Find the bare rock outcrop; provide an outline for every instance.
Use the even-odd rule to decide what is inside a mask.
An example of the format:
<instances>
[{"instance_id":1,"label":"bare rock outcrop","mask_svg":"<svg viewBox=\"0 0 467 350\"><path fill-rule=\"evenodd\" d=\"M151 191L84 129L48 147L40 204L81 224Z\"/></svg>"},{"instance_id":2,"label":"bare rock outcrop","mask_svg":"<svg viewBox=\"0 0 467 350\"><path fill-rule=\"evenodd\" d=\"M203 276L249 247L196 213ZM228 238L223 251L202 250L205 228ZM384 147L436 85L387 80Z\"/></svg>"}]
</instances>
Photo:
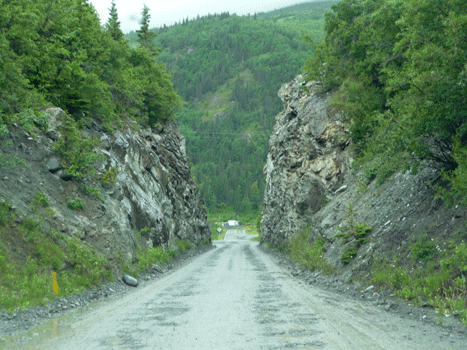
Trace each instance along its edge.
<instances>
[{"instance_id":1,"label":"bare rock outcrop","mask_svg":"<svg viewBox=\"0 0 467 350\"><path fill-rule=\"evenodd\" d=\"M281 245L289 238L300 231L310 222L312 215L318 211L326 201L326 196L336 191L342 186L344 175L350 167L351 158L345 150L350 142L340 113L333 113L328 106L331 95L321 93L320 85L315 82L305 83L303 76L299 76L292 81L282 86L278 94L284 105L284 110L276 116L276 122L269 143L269 153L265 167L266 183L263 212L261 227L263 239L274 244Z\"/></svg>"},{"instance_id":2,"label":"bare rock outcrop","mask_svg":"<svg viewBox=\"0 0 467 350\"><path fill-rule=\"evenodd\" d=\"M6 156L24 160L26 166L1 167L0 190L1 198L10 201L16 209L27 215L31 215L31 204L36 193L41 192L48 198L51 210L43 218L43 224L53 230L88 242L109 259L133 260L137 247L176 246L176 240L183 239L193 243L210 242L211 234L206 210L199 194L198 188L191 177L189 162L186 156L184 139L172 121L153 129L145 129L130 119L124 127L112 132L105 132L96 121L87 122L85 132L90 137L94 136L102 141L95 151L102 155L96 166L96 174L83 181L64 178L59 156L52 151L53 144L61 137L59 126L65 114L58 107L47 111L50 115L50 129L46 132L35 130L33 135L18 127L12 127L2 150ZM78 210L72 210L66 205L70 198L80 200L84 205ZM105 183L100 179L111 169L116 173L115 181ZM95 188L102 199L89 193L89 188Z\"/></svg>"}]
</instances>

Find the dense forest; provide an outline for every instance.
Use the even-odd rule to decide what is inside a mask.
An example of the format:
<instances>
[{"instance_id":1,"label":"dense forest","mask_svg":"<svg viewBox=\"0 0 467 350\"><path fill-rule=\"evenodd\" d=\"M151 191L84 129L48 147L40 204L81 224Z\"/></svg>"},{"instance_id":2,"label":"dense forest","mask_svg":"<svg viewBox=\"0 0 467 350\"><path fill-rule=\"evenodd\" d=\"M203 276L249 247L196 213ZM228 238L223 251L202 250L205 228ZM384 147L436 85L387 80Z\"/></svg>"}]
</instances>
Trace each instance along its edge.
<instances>
[{"instance_id":1,"label":"dense forest","mask_svg":"<svg viewBox=\"0 0 467 350\"><path fill-rule=\"evenodd\" d=\"M467 16L465 0L346 0L333 7L331 12L326 15L326 38L317 48L315 54L306 62L305 69L309 74L308 79L320 79L325 90L339 90L333 102L334 107L343 110L352 122L352 137L356 144L359 157L355 165L362 166L368 178L384 181L396 171L405 168L416 172L421 161L427 161L439 167L442 172L445 183L438 189L447 201L458 199L467 205Z\"/></svg>"},{"instance_id":2,"label":"dense forest","mask_svg":"<svg viewBox=\"0 0 467 350\"><path fill-rule=\"evenodd\" d=\"M237 214L258 213L261 206L264 187L263 169L268 149L268 140L277 114L283 107L277 95L280 86L299 74L303 65L312 52L312 41L318 42L324 39L324 15L336 1L324 1L298 5L270 12L242 16L226 13L214 14L194 19L185 19L173 26L156 29L155 43L162 51L157 58L159 62L164 63L173 77L174 88L187 103L176 118L186 139L188 155L192 164L192 171L210 212L230 206ZM135 47L137 32L126 36Z\"/></svg>"},{"instance_id":3,"label":"dense forest","mask_svg":"<svg viewBox=\"0 0 467 350\"><path fill-rule=\"evenodd\" d=\"M132 49L121 32L116 7L112 1L109 22L102 26L94 8L85 0L32 1L24 0L0 0L0 140L8 131L7 127L13 123L26 124L41 124L41 109L51 105L61 107L69 114L79 130L81 118L96 118L108 129L120 126L122 117L130 117L144 124L151 124L174 117L175 112L181 105L181 99L174 91L170 76L156 58L158 52L152 43L153 33L149 29L149 9L144 9L141 29L137 34L138 48Z\"/></svg>"}]
</instances>

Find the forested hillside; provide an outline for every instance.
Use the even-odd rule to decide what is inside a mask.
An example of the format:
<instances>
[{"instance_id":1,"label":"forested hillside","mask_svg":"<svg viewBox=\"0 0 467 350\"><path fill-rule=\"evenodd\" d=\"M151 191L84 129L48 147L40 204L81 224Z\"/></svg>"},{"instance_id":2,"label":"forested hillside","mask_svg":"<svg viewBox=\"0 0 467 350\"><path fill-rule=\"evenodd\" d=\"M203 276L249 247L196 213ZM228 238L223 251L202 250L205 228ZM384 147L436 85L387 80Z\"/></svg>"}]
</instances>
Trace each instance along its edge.
<instances>
[{"instance_id":1,"label":"forested hillside","mask_svg":"<svg viewBox=\"0 0 467 350\"><path fill-rule=\"evenodd\" d=\"M416 173L420 161L430 161L444 171L442 175L451 189L439 188L441 194L448 200L460 199L466 205L467 181L467 17L465 0L433 0L427 1L413 0L395 1L381 0L345 0L338 4L326 17L326 39L318 47L315 53L306 64L305 70L309 72L307 79L320 79L326 90L339 89L333 103L335 108L342 109L352 121L352 137L357 147L359 159L355 165L363 165L366 176L370 179L377 178L381 183L398 170L406 167Z\"/></svg>"},{"instance_id":2,"label":"forested hillside","mask_svg":"<svg viewBox=\"0 0 467 350\"><path fill-rule=\"evenodd\" d=\"M324 1L298 5L272 12L240 16L224 13L184 20L177 25L157 29L156 45L162 49L158 61L164 63L172 74L175 89L187 103L178 116L179 125L187 141L187 153L193 165L192 170L207 205L211 211L228 206L233 207L237 214L257 213L261 205L264 187L264 177L262 169L267 155L268 141L275 117L282 107L276 93L281 85L299 73L305 61L312 53L311 40L318 42L324 38L324 14L336 1ZM127 36L132 43L136 41L136 33L131 33Z\"/></svg>"},{"instance_id":3,"label":"forested hillside","mask_svg":"<svg viewBox=\"0 0 467 350\"><path fill-rule=\"evenodd\" d=\"M181 104L179 96L174 92L170 78L164 67L156 62L157 51L144 41L145 36L152 36L148 28L142 28L138 41L142 44L132 50L120 29L116 7L112 7L111 18L105 26L101 26L97 13L89 3L81 0L39 1L18 0L12 1L1 0L0 25L0 138L6 134L8 125L15 123L41 123L40 109L52 105L62 108L72 115L75 123L83 117L99 119L106 128L119 127L121 117L127 116L146 124L150 124L173 117L174 113Z\"/></svg>"}]
</instances>

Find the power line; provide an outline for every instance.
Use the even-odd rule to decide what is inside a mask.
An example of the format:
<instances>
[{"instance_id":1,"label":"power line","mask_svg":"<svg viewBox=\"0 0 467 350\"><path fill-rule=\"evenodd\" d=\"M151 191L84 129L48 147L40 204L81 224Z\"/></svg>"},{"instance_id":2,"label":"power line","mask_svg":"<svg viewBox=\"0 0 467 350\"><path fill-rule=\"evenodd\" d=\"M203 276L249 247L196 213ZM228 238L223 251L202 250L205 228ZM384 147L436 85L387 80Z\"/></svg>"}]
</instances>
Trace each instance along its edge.
<instances>
[{"instance_id":1,"label":"power line","mask_svg":"<svg viewBox=\"0 0 467 350\"><path fill-rule=\"evenodd\" d=\"M268 139L268 135L257 134L253 134L242 132L235 132L213 131L207 131L189 130L179 129L179 130L183 135L190 136L201 136L204 138L219 138L232 137L236 137L253 138L263 138Z\"/></svg>"}]
</instances>

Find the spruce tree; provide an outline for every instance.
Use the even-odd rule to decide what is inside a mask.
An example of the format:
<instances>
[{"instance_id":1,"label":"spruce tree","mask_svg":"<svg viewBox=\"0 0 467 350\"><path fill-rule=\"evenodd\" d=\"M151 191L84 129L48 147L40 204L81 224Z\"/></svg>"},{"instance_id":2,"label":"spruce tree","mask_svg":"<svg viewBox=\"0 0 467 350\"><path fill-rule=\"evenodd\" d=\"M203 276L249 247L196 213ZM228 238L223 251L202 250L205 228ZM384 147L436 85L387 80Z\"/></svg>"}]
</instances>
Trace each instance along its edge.
<instances>
[{"instance_id":1,"label":"spruce tree","mask_svg":"<svg viewBox=\"0 0 467 350\"><path fill-rule=\"evenodd\" d=\"M141 46L152 51L156 51L155 45L154 43L154 39L156 35L155 33L149 30L150 14L149 12L150 10L145 4L142 11L142 18L140 22L141 26L140 30L137 30L138 40Z\"/></svg>"},{"instance_id":2,"label":"spruce tree","mask_svg":"<svg viewBox=\"0 0 467 350\"><path fill-rule=\"evenodd\" d=\"M118 17L117 9L114 1L112 0L111 7L109 10L110 17L107 24L107 31L109 32L113 39L117 41L123 38L123 32L121 31L120 24Z\"/></svg>"}]
</instances>

